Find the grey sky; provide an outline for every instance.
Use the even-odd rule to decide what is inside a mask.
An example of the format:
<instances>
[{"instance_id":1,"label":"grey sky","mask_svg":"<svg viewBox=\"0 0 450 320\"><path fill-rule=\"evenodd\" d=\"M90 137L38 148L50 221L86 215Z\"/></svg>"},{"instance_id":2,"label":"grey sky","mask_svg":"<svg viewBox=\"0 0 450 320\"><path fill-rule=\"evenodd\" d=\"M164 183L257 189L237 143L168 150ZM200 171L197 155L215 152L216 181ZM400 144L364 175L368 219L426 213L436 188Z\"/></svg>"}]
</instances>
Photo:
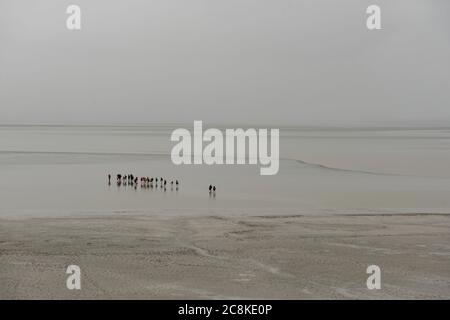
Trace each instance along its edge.
<instances>
[{"instance_id":1,"label":"grey sky","mask_svg":"<svg viewBox=\"0 0 450 320\"><path fill-rule=\"evenodd\" d=\"M0 5L0 123L133 123L194 121L299 124L307 125L324 124L426 124L450 125L450 1L444 0L219 0L69 0L28 1L24 0L1 0ZM366 9L369 4L379 4L382 10L382 31L370 31L365 28ZM82 31L66 30L66 9L69 4L78 4L82 11Z\"/></svg>"}]
</instances>

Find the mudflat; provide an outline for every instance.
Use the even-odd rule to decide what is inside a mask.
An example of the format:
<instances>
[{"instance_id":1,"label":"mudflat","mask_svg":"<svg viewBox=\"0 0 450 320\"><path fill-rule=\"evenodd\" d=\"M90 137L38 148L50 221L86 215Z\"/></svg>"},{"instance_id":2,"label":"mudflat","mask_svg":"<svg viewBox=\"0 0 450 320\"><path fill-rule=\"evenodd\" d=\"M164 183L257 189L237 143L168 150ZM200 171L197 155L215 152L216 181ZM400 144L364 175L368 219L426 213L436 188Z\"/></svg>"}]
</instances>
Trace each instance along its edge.
<instances>
[{"instance_id":1,"label":"mudflat","mask_svg":"<svg viewBox=\"0 0 450 320\"><path fill-rule=\"evenodd\" d=\"M17 220L0 219L0 299L261 299L450 299L450 215L442 214L324 215L199 216L123 215L47 218L33 218ZM73 264L81 267L81 290L68 290L66 286L66 267ZM366 268L373 263L381 268L381 290L368 290Z\"/></svg>"}]
</instances>

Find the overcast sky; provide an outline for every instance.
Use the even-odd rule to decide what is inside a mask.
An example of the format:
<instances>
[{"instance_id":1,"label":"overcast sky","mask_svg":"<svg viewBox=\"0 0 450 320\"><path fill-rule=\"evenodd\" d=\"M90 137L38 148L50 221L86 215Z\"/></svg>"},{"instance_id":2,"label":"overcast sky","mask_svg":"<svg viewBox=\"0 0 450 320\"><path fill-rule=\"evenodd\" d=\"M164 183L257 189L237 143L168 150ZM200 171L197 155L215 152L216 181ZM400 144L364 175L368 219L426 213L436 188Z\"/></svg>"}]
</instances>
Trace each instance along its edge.
<instances>
[{"instance_id":1,"label":"overcast sky","mask_svg":"<svg viewBox=\"0 0 450 320\"><path fill-rule=\"evenodd\" d=\"M369 124L384 125L401 124L450 125L450 1L444 0L183 0L41 0L0 0L0 123L141 123L194 121L318 125ZM369 31L366 27L366 7L371 4L379 4L382 10L382 31ZM66 30L66 7L71 4L80 5L82 12L82 31Z\"/></svg>"}]
</instances>

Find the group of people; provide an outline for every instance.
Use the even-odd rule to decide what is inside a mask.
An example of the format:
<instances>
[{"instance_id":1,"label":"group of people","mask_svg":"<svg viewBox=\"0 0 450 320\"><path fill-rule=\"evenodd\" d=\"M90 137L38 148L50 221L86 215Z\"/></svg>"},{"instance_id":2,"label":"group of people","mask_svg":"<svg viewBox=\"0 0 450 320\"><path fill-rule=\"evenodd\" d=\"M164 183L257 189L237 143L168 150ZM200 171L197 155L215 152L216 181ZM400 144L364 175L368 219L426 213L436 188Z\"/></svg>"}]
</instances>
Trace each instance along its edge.
<instances>
[{"instance_id":1,"label":"group of people","mask_svg":"<svg viewBox=\"0 0 450 320\"><path fill-rule=\"evenodd\" d=\"M167 184L168 183L166 179L155 177L157 178L143 177L138 177L131 174L127 174L123 175L118 173L116 176L116 182L118 186L124 185L125 186L127 185L134 186L136 189L139 181L141 188L153 188L154 185L158 189L158 183L161 188L166 188ZM174 180L170 181L171 188L175 185L178 190L179 182L178 180L173 181ZM108 173L108 183L110 186L112 176Z\"/></svg>"},{"instance_id":2,"label":"group of people","mask_svg":"<svg viewBox=\"0 0 450 320\"><path fill-rule=\"evenodd\" d=\"M166 189L167 184L168 184L167 180L161 177L152 178L148 177L138 177L131 174L116 174L116 180L117 186L128 185L137 188L139 181L141 188L152 188L154 187L158 188L158 182L160 187ZM171 189L175 185L177 192L180 184L178 180L171 180L170 183ZM215 196L216 190L216 186L209 185L209 194ZM108 185L111 185L111 181L112 177L111 174L108 174Z\"/></svg>"},{"instance_id":3,"label":"group of people","mask_svg":"<svg viewBox=\"0 0 450 320\"><path fill-rule=\"evenodd\" d=\"M141 188L149 188L158 187L166 189L168 182L167 180L161 177L152 178L148 177L139 177L132 174L116 174L116 180L117 186L128 186L126 185L132 186L137 189L139 181ZM178 180L171 180L170 183L172 190L174 185L178 192L178 189L180 184ZM209 185L209 194L215 196L216 190L216 186ZM112 174L108 174L108 185L111 185Z\"/></svg>"}]
</instances>

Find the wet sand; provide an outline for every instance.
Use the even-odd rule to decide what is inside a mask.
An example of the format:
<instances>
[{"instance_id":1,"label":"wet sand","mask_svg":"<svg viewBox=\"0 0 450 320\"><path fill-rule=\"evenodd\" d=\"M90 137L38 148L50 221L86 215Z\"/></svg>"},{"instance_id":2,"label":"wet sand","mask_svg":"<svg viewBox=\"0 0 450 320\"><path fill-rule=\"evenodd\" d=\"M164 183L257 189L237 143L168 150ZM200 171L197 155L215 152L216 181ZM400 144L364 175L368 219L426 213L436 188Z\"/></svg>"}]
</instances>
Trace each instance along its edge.
<instances>
[{"instance_id":1,"label":"wet sand","mask_svg":"<svg viewBox=\"0 0 450 320\"><path fill-rule=\"evenodd\" d=\"M450 215L386 215L299 216L213 216L181 217L115 215L104 217L41 218L17 220L0 220L0 299L234 299L258 298L283 299L423 299L450 299ZM81 290L67 290L65 269L73 263L81 267ZM381 269L381 290L368 290L366 286L366 267L376 263Z\"/></svg>"}]
</instances>

